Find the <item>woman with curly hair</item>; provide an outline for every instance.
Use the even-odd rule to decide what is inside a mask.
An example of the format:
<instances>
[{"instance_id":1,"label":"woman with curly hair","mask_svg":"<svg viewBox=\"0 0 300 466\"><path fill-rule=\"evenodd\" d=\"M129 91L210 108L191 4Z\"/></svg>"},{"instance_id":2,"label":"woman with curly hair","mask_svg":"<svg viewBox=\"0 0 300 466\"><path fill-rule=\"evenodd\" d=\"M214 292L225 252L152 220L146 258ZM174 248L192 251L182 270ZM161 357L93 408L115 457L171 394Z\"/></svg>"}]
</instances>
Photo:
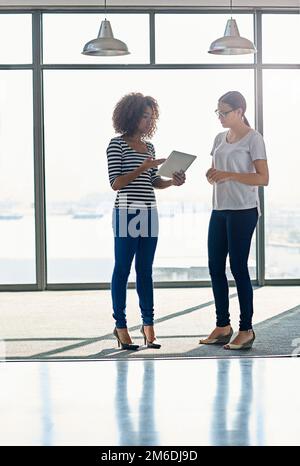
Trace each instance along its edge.
<instances>
[{"instance_id":1,"label":"woman with curly hair","mask_svg":"<svg viewBox=\"0 0 300 466\"><path fill-rule=\"evenodd\" d=\"M139 346L133 344L127 328L126 311L126 296L127 284L132 262L135 256L136 284L142 320L141 332L148 347L159 349L161 345L156 341L154 329L154 314L152 268L158 237L158 217L154 188L162 189L172 186L181 186L185 181L185 173L174 173L172 180L163 180L157 173L157 167L166 159L155 159L155 150L153 144L145 140L152 137L156 129L156 125L159 115L158 104L154 98L140 93L131 93L123 97L117 104L113 113L113 124L115 131L121 135L111 139L107 151L109 180L113 190L117 191L113 214L115 261L111 285L113 316L115 320L115 328L113 333L122 349L137 350Z\"/></svg>"}]
</instances>

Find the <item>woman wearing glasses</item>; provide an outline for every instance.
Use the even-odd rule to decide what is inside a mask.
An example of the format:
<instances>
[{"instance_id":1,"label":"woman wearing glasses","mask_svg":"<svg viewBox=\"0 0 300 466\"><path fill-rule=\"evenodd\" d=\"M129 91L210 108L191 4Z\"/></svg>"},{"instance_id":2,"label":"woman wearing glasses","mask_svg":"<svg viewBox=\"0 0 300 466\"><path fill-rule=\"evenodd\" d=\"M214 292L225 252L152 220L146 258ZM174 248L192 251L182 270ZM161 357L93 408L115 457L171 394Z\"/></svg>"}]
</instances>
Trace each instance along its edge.
<instances>
[{"instance_id":1,"label":"woman wearing glasses","mask_svg":"<svg viewBox=\"0 0 300 466\"><path fill-rule=\"evenodd\" d=\"M155 150L153 144L144 139L152 137L156 129L156 124L159 114L158 104L154 98L137 93L131 93L123 97L116 105L113 115L114 130L122 135L111 139L107 151L109 179L112 189L118 192L116 198L113 216L115 255L115 264L112 278L111 289L113 305L113 316L115 320L115 328L113 333L122 349L133 350L138 349L138 345L133 344L127 328L126 309L126 294L127 282L133 260L135 256L136 284L142 320L141 332L148 347L159 349L161 345L156 341L153 323L154 319L153 298L152 268L158 237L158 217L154 188L163 189L172 186L181 186L185 181L185 173L174 173L172 180L163 180L157 173L157 167L166 159L155 159Z\"/></svg>"},{"instance_id":2,"label":"woman wearing glasses","mask_svg":"<svg viewBox=\"0 0 300 466\"><path fill-rule=\"evenodd\" d=\"M254 232L260 212L258 192L258 186L267 186L269 179L268 168L264 142L261 134L251 128L245 115L246 107L246 101L242 94L236 91L230 91L220 97L216 113L223 127L229 129L216 135L211 153L212 157L212 167L206 172L207 181L213 185L213 209L209 225L208 243L209 270L211 278L216 310L216 327L206 339L200 340L199 344L224 344L225 349L234 350L250 348L254 342L255 336L252 326L253 304L253 294L248 267L248 259L252 236ZM239 332L230 343L234 331L230 325L229 304L229 292L226 274L226 258L229 253L230 266L237 288L240 310Z\"/></svg>"}]
</instances>

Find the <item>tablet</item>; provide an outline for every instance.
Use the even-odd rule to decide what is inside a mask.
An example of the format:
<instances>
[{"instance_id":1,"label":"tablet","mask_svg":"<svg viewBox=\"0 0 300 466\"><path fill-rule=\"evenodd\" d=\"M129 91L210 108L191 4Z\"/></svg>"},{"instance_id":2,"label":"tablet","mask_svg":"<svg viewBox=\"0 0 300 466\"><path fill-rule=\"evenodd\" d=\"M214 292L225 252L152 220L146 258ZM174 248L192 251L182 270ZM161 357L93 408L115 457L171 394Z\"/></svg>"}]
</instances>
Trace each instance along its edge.
<instances>
[{"instance_id":1,"label":"tablet","mask_svg":"<svg viewBox=\"0 0 300 466\"><path fill-rule=\"evenodd\" d=\"M172 178L174 172L178 172L181 170L186 171L189 166L193 163L197 156L190 154L186 153L174 150L173 150L165 162L159 168L157 173L162 176Z\"/></svg>"}]
</instances>

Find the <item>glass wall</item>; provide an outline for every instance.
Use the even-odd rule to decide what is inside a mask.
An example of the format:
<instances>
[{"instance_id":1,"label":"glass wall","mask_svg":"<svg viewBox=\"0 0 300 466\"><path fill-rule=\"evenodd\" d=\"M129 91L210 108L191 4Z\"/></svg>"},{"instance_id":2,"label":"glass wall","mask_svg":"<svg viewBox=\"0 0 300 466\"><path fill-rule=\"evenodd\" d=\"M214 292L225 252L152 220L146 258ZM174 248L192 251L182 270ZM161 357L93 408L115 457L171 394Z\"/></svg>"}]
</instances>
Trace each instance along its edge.
<instances>
[{"instance_id":1,"label":"glass wall","mask_svg":"<svg viewBox=\"0 0 300 466\"><path fill-rule=\"evenodd\" d=\"M300 279L300 187L298 178L300 149L299 136L300 76L300 69L283 69L290 64L300 64L300 14L264 14L262 18L262 36L263 64L276 63L281 65L282 69L264 69L263 74L263 111L264 133L269 155L270 183L265 192L265 254L266 258L265 271L266 279Z\"/></svg>"},{"instance_id":2,"label":"glass wall","mask_svg":"<svg viewBox=\"0 0 300 466\"><path fill-rule=\"evenodd\" d=\"M14 63L23 64L31 63L32 59L31 48L31 14L0 14L0 41L2 45L0 49L0 173L0 284L32 284L36 282L35 259L35 230L34 207L34 170L33 147L32 74L32 70L5 69L5 65Z\"/></svg>"},{"instance_id":3,"label":"glass wall","mask_svg":"<svg viewBox=\"0 0 300 466\"><path fill-rule=\"evenodd\" d=\"M264 133L269 156L270 184L265 191L265 208L266 230L265 240L266 248L266 278L300 278L300 186L299 181L300 159L299 124L300 92L300 70L265 70L263 75L264 91Z\"/></svg>"},{"instance_id":4,"label":"glass wall","mask_svg":"<svg viewBox=\"0 0 300 466\"><path fill-rule=\"evenodd\" d=\"M194 280L209 279L207 267L207 230L211 207L212 187L206 182L205 174L211 163L210 152L215 134L223 130L214 113L218 97L231 88L239 88L247 98L249 120L254 121L253 70L114 70L91 70L45 71L44 84L45 108L45 133L48 269L48 279L50 283L68 282L72 276L72 282L94 282L110 280L113 263L113 238L111 226L111 211L115 195L108 183L106 148L114 133L111 121L112 112L116 103L124 94L135 91L154 96L159 102L161 113L157 132L153 140L158 157L167 157L174 148L198 155L197 160L187 174L187 183L182 187L156 191L160 216L160 235L154 267L154 280ZM255 244L253 244L250 264L253 278L255 278ZM216 89L209 84L216 77L220 84ZM121 92L119 85L120 80L123 86Z\"/></svg>"},{"instance_id":5,"label":"glass wall","mask_svg":"<svg viewBox=\"0 0 300 466\"><path fill-rule=\"evenodd\" d=\"M5 14L0 12L0 41L1 45L0 50L0 64L28 64L32 63L32 14Z\"/></svg>"},{"instance_id":6,"label":"glass wall","mask_svg":"<svg viewBox=\"0 0 300 466\"><path fill-rule=\"evenodd\" d=\"M262 17L262 51L263 63L292 64L300 64L300 53L299 49L300 37L300 14L264 14Z\"/></svg>"},{"instance_id":7,"label":"glass wall","mask_svg":"<svg viewBox=\"0 0 300 466\"><path fill-rule=\"evenodd\" d=\"M218 56L207 53L211 43L219 37L223 36L227 19L224 14L193 14L157 14L155 18L156 46L156 63L162 63L191 64L195 63L216 64L214 63L222 64L233 63L237 64L248 63L253 63L255 57L251 54L241 55L228 55ZM237 14L233 16L237 22L240 33L242 37L246 37L253 41L253 16L248 14Z\"/></svg>"},{"instance_id":8,"label":"glass wall","mask_svg":"<svg viewBox=\"0 0 300 466\"><path fill-rule=\"evenodd\" d=\"M101 14L56 14L43 14L43 59L44 63L69 64L99 64L99 57L88 56L81 54L84 44L89 41L97 38L101 22L105 16ZM149 14L108 14L112 29L115 38L121 40L127 44L130 55L111 57L100 57L101 64L127 64L131 63L140 64L146 64L150 62L149 47Z\"/></svg>"},{"instance_id":9,"label":"glass wall","mask_svg":"<svg viewBox=\"0 0 300 466\"><path fill-rule=\"evenodd\" d=\"M182 187L156 191L160 218L160 236L154 266L154 281L182 281L209 280L207 265L207 231L211 207L212 190L204 175L211 163L210 152L214 137L222 128L214 114L218 97L226 91L236 89L244 94L248 104L247 117L254 127L255 112L262 112L264 133L270 170L270 184L265 190L265 279L299 279L300 225L299 184L297 180L299 145L297 138L300 91L299 14L262 14L262 65L255 62L253 55L219 56L207 54L210 42L223 35L228 15L199 13L159 13L154 14L155 36L150 42L150 12L108 14L115 37L126 42L131 54L119 57L88 57L81 54L84 44L97 36L104 15L86 12L70 13L48 12L42 14L42 38L32 28L32 14L0 12L0 43L10 45L0 49L0 228L0 284L36 284L36 269L34 195L33 96L42 98L43 116L39 137L43 138L45 162L47 284L109 283L113 265L113 243L111 212L115 195L108 184L106 148L114 134L111 117L116 102L126 93L139 91L153 96L158 100L161 112L157 131L153 139L158 157L165 157L175 149L195 154L198 158L187 173L187 183ZM33 89L32 32L36 43L42 45L42 63L37 65L43 76L41 88ZM254 40L254 15L246 13L235 14L241 36ZM256 245L253 239L249 263L252 280L256 278ZM263 99L255 110L255 87L262 79ZM150 64L150 43L155 61ZM134 270L129 280L134 281Z\"/></svg>"}]
</instances>

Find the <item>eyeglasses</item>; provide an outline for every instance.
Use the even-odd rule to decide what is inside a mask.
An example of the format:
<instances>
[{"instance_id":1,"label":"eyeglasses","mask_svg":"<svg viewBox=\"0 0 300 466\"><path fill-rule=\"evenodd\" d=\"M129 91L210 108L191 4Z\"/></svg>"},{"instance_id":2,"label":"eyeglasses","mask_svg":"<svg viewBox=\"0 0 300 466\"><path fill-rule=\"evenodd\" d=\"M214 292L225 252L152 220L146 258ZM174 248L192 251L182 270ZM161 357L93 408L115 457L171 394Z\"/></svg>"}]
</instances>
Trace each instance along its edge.
<instances>
[{"instance_id":1,"label":"eyeglasses","mask_svg":"<svg viewBox=\"0 0 300 466\"><path fill-rule=\"evenodd\" d=\"M228 114L233 111L237 109L232 109L228 111L223 112L218 110L219 109L215 110L215 113L219 118L220 116L224 118L228 115L226 114Z\"/></svg>"}]
</instances>

